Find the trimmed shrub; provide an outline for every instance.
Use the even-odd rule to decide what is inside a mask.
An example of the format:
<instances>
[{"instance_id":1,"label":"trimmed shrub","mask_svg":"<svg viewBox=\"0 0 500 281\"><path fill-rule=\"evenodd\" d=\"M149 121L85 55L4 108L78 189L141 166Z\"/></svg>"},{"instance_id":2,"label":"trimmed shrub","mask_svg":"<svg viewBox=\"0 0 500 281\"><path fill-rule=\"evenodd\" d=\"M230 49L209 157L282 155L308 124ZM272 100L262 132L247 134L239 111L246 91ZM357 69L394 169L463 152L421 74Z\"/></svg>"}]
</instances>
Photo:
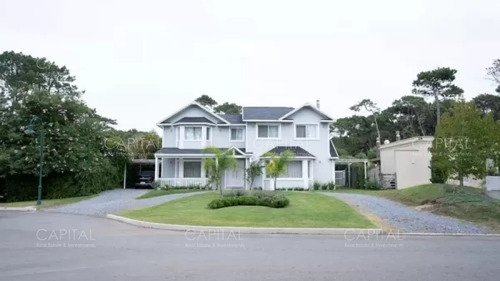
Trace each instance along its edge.
<instances>
[{"instance_id":1,"label":"trimmed shrub","mask_svg":"<svg viewBox=\"0 0 500 281\"><path fill-rule=\"evenodd\" d=\"M368 190L379 190L380 188L380 187L377 183L373 181L367 180L364 184L364 188Z\"/></svg>"},{"instance_id":2,"label":"trimmed shrub","mask_svg":"<svg viewBox=\"0 0 500 281\"><path fill-rule=\"evenodd\" d=\"M334 190L335 189L335 185L332 181L328 183L327 186L327 190Z\"/></svg>"},{"instance_id":3,"label":"trimmed shrub","mask_svg":"<svg viewBox=\"0 0 500 281\"><path fill-rule=\"evenodd\" d=\"M321 184L317 182L314 182L313 185L313 189L315 190L319 190L321 188Z\"/></svg>"},{"instance_id":4,"label":"trimmed shrub","mask_svg":"<svg viewBox=\"0 0 500 281\"><path fill-rule=\"evenodd\" d=\"M212 201L208 204L208 208L213 209L217 209L226 207L247 205L245 206L265 206L275 208L284 208L289 204L289 200L285 196L284 194L268 191L244 192L246 191L233 191L224 193L222 198L216 199Z\"/></svg>"}]
</instances>

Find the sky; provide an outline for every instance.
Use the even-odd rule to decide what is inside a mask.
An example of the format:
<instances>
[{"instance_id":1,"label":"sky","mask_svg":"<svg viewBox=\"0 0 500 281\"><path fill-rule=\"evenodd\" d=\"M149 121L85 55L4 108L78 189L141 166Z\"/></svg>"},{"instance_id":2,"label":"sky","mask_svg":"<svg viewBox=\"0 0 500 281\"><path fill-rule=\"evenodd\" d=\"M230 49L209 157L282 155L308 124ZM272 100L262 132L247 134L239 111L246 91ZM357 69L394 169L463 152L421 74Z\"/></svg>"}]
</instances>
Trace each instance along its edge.
<instances>
[{"instance_id":1,"label":"sky","mask_svg":"<svg viewBox=\"0 0 500 281\"><path fill-rule=\"evenodd\" d=\"M303 1L234 1L165 0L161 1L78 1L0 0L0 52L10 50L48 59L69 68L79 88L86 91L83 99L103 116L117 120L117 129L155 130L157 122L206 93L220 103L231 102L246 106L298 106L320 100L322 110L336 119L354 114L348 108L367 97L383 108L389 106L394 100L410 93L417 73L439 67L450 67L458 70L456 84L465 90L465 98L469 99L481 93L494 93L495 84L487 79L485 70L496 59L500 59L500 0L437 0L403 1L399 0Z\"/></svg>"}]
</instances>

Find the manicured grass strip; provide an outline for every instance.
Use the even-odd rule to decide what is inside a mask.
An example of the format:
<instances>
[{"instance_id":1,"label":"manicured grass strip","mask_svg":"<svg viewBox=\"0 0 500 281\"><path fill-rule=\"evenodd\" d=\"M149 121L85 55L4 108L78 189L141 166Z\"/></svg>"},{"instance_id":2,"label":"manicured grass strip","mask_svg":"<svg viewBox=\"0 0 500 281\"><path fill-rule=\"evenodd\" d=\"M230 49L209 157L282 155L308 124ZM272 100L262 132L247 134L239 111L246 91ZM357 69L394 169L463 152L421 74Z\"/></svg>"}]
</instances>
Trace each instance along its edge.
<instances>
[{"instance_id":1,"label":"manicured grass strip","mask_svg":"<svg viewBox=\"0 0 500 281\"><path fill-rule=\"evenodd\" d=\"M162 223L190 225L217 226L278 227L321 228L375 228L376 226L342 201L317 193L295 192L285 192L286 196L290 201L290 205L285 208L273 208L258 206L239 206L216 209L208 209L207 205L210 201L219 197L218 193L212 192L184 198L153 207L125 212L120 215L134 219Z\"/></svg>"},{"instance_id":2,"label":"manicured grass strip","mask_svg":"<svg viewBox=\"0 0 500 281\"><path fill-rule=\"evenodd\" d=\"M184 193L197 192L201 191L205 191L207 190L193 189L172 189L166 190L160 189L162 190L152 190L136 198L137 199L144 199L161 196L172 194Z\"/></svg>"},{"instance_id":3,"label":"manicured grass strip","mask_svg":"<svg viewBox=\"0 0 500 281\"><path fill-rule=\"evenodd\" d=\"M42 203L40 207L41 209L57 207L68 204L74 203L92 198L93 197L97 195L89 195L91 196L74 197L59 199L50 199L44 200L42 197ZM21 207L36 206L36 201L23 201L19 202L1 203L0 202L0 207Z\"/></svg>"}]
</instances>

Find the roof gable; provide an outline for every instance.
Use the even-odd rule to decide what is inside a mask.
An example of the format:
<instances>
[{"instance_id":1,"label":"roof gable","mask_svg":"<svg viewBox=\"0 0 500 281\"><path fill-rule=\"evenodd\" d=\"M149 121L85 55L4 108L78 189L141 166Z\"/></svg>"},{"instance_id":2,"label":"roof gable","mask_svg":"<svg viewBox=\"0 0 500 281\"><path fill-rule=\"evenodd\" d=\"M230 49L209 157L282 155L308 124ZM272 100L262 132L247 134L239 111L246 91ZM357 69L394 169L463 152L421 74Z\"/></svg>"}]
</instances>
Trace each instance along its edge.
<instances>
[{"instance_id":1,"label":"roof gable","mask_svg":"<svg viewBox=\"0 0 500 281\"><path fill-rule=\"evenodd\" d=\"M316 107L309 104L306 104L302 106L295 109L294 110L287 113L282 116L281 116L280 120L288 120L292 119L290 117L294 115L295 113L299 112L304 109L310 109L314 111L319 115L321 116L323 120L329 121L333 121L333 119L325 113Z\"/></svg>"},{"instance_id":2,"label":"roof gable","mask_svg":"<svg viewBox=\"0 0 500 281\"><path fill-rule=\"evenodd\" d=\"M208 110L208 109L201 105L196 102L192 102L174 113L165 118L164 118L156 125L172 124L170 123L174 122L178 120L172 120L175 118L172 118L180 115L191 108L197 108L203 112L206 116L202 118L207 118L209 121L210 119L206 117L208 117L212 118L217 121L217 123L229 124L229 122L223 118L216 114ZM187 117L192 118L199 117L203 117L201 116L184 116L186 117L182 117L179 119L183 119ZM209 122L213 123L213 120Z\"/></svg>"}]
</instances>

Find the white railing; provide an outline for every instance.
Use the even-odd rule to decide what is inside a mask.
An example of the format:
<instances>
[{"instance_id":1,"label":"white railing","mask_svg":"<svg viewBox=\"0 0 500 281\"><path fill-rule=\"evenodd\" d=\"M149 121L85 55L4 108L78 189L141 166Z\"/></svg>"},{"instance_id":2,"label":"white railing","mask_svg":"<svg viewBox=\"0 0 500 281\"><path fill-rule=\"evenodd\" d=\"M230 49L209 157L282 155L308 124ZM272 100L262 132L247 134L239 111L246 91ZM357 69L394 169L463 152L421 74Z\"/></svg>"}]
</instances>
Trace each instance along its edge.
<instances>
[{"instance_id":1,"label":"white railing","mask_svg":"<svg viewBox=\"0 0 500 281\"><path fill-rule=\"evenodd\" d=\"M302 178L278 178L277 181L277 188L304 188L304 179ZM264 189L267 190L271 190L274 188L273 184L273 180L271 179L266 178L264 181ZM312 187L313 181L312 179L308 179L308 188Z\"/></svg>"},{"instance_id":2,"label":"white railing","mask_svg":"<svg viewBox=\"0 0 500 281\"><path fill-rule=\"evenodd\" d=\"M166 185L176 187L180 187L201 186L199 187L205 186L209 183L207 178L159 178L158 181L162 187Z\"/></svg>"}]
</instances>

